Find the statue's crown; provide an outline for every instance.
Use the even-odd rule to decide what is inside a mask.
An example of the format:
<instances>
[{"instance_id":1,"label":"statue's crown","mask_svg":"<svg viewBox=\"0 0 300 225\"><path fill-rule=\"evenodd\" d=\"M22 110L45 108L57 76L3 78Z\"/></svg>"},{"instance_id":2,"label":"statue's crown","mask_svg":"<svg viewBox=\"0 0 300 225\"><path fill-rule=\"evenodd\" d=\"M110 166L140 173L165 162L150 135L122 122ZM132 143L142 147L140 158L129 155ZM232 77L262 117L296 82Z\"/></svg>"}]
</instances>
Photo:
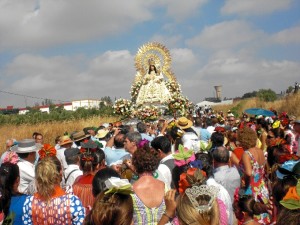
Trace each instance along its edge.
<instances>
[{"instance_id":1,"label":"statue's crown","mask_svg":"<svg viewBox=\"0 0 300 225\"><path fill-rule=\"evenodd\" d=\"M149 67L151 65L155 65L155 62L153 58L150 58L148 61Z\"/></svg>"}]
</instances>

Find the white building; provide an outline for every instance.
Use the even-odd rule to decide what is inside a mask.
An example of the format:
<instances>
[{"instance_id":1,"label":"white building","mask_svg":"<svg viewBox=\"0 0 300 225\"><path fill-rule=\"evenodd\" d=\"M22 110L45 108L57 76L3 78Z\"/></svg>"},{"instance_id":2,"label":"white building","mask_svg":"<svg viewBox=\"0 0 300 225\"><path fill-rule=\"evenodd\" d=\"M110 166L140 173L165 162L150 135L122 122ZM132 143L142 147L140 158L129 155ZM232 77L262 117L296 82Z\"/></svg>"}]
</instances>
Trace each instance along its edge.
<instances>
[{"instance_id":1,"label":"white building","mask_svg":"<svg viewBox=\"0 0 300 225\"><path fill-rule=\"evenodd\" d=\"M100 103L103 101L97 100L92 100L89 99L85 100L76 100L69 103L57 104L54 106L57 107L63 106L64 109L70 111L75 111L79 108L81 107L86 109L97 108L98 110ZM47 106L39 106L35 108L37 108L42 112L50 113L49 105ZM26 108L19 108L19 114L22 115L26 114L26 113L30 111Z\"/></svg>"},{"instance_id":2,"label":"white building","mask_svg":"<svg viewBox=\"0 0 300 225\"><path fill-rule=\"evenodd\" d=\"M82 107L86 109L95 108L99 108L99 106L102 101L100 100L74 100L76 101L72 101L73 112L74 111L78 109L78 108Z\"/></svg>"}]
</instances>

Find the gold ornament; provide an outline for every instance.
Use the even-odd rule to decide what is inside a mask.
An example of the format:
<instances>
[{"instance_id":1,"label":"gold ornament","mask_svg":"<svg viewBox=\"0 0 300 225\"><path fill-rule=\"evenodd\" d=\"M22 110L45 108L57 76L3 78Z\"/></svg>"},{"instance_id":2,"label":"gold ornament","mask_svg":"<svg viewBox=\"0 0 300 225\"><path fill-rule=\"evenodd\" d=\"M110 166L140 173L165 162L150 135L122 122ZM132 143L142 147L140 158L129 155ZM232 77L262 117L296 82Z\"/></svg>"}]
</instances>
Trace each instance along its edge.
<instances>
[{"instance_id":1,"label":"gold ornament","mask_svg":"<svg viewBox=\"0 0 300 225\"><path fill-rule=\"evenodd\" d=\"M150 42L146 44L145 44L141 47L139 49L136 55L135 60L135 66L139 74L140 75L135 77L135 83L142 80L144 76L147 72L149 68L149 65L155 65L158 73L162 72L170 81L175 81L176 83L176 79L173 73L170 69L171 61L171 56L169 50L163 45L159 43L155 42Z\"/></svg>"}]
</instances>

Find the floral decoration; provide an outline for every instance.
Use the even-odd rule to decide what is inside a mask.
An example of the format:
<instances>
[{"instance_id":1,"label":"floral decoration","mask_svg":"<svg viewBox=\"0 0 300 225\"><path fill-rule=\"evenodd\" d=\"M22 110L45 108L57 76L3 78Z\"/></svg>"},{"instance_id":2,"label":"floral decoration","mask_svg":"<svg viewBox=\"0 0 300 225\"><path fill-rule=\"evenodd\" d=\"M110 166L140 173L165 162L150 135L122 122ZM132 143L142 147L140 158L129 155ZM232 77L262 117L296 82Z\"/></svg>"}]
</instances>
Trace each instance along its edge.
<instances>
[{"instance_id":1,"label":"floral decoration","mask_svg":"<svg viewBox=\"0 0 300 225\"><path fill-rule=\"evenodd\" d=\"M139 91L143 83L142 81L137 81L139 82L136 82L132 84L130 93L131 95L131 101L134 102L136 101Z\"/></svg>"},{"instance_id":2,"label":"floral decoration","mask_svg":"<svg viewBox=\"0 0 300 225\"><path fill-rule=\"evenodd\" d=\"M168 108L170 113L174 113L177 112L180 116L184 116L185 115L189 112L191 107L193 106L187 98L182 96L183 95L174 95L171 100L168 101Z\"/></svg>"},{"instance_id":3,"label":"floral decoration","mask_svg":"<svg viewBox=\"0 0 300 225\"><path fill-rule=\"evenodd\" d=\"M40 157L40 159L42 159L46 157L47 156L56 156L56 149L52 146L49 144L44 144L42 148L38 151L38 153Z\"/></svg>"},{"instance_id":4,"label":"floral decoration","mask_svg":"<svg viewBox=\"0 0 300 225\"><path fill-rule=\"evenodd\" d=\"M16 152L12 151L9 151L5 156L3 160L3 163L8 162L13 164L17 164L19 160L19 158Z\"/></svg>"},{"instance_id":5,"label":"floral decoration","mask_svg":"<svg viewBox=\"0 0 300 225\"><path fill-rule=\"evenodd\" d=\"M150 141L149 143L149 140L143 139L138 143L138 148L143 148L146 144L146 146L149 145Z\"/></svg>"},{"instance_id":6,"label":"floral decoration","mask_svg":"<svg viewBox=\"0 0 300 225\"><path fill-rule=\"evenodd\" d=\"M139 120L146 121L152 121L158 119L161 113L160 113L158 108L154 106L145 106L137 109L134 114Z\"/></svg>"},{"instance_id":7,"label":"floral decoration","mask_svg":"<svg viewBox=\"0 0 300 225\"><path fill-rule=\"evenodd\" d=\"M165 81L166 86L171 94L177 96L175 95L180 95L181 93L181 88L180 86L177 82L172 80L173 81Z\"/></svg>"},{"instance_id":8,"label":"floral decoration","mask_svg":"<svg viewBox=\"0 0 300 225\"><path fill-rule=\"evenodd\" d=\"M180 175L179 186L179 193L184 193L186 189L192 186L199 185L199 186L203 184L206 178L206 173L198 168L189 168L188 170Z\"/></svg>"},{"instance_id":9,"label":"floral decoration","mask_svg":"<svg viewBox=\"0 0 300 225\"><path fill-rule=\"evenodd\" d=\"M132 113L132 101L125 99L119 98L121 99L116 100L114 106L113 105L114 112L115 114L125 117L130 117Z\"/></svg>"}]
</instances>

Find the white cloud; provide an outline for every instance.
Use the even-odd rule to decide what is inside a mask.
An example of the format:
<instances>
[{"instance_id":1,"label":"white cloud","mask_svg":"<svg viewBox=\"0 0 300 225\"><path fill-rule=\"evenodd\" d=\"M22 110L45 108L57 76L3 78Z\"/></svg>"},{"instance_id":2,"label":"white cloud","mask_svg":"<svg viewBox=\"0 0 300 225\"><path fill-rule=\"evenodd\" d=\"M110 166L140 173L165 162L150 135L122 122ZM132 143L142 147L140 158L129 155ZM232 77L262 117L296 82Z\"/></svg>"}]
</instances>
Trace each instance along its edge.
<instances>
[{"instance_id":1,"label":"white cloud","mask_svg":"<svg viewBox=\"0 0 300 225\"><path fill-rule=\"evenodd\" d=\"M208 2L207 0L190 0L187 2L188 1L176 0L161 0L162 4L165 4L167 7L167 15L171 17L176 21L181 21L194 14L199 12L200 9L198 9Z\"/></svg>"},{"instance_id":2,"label":"white cloud","mask_svg":"<svg viewBox=\"0 0 300 225\"><path fill-rule=\"evenodd\" d=\"M271 41L272 39L275 43L282 44L300 44L300 26L296 26L288 29L283 30L271 36Z\"/></svg>"},{"instance_id":3,"label":"white cloud","mask_svg":"<svg viewBox=\"0 0 300 225\"><path fill-rule=\"evenodd\" d=\"M223 85L223 97L232 97L241 96L245 93L254 91L255 90L272 88L271 89L278 92L286 90L288 86L292 85L297 78L300 67L300 63L291 61L284 60L280 61L262 60L241 57L237 55L233 57L229 55L226 58L225 54L224 57L216 58L210 61L202 68L197 73L197 75L203 83L202 82L202 87L208 86L212 88L215 85Z\"/></svg>"},{"instance_id":4,"label":"white cloud","mask_svg":"<svg viewBox=\"0 0 300 225\"><path fill-rule=\"evenodd\" d=\"M49 58L41 56L26 54L21 55L17 57L0 73L10 77L18 77L10 81L2 82L0 88L5 91L44 98L64 100L68 100L92 98L100 98L104 96L119 97L121 96L129 98L130 87L135 75L134 58L127 50L121 51L109 51L92 59L88 59L82 56L72 57L63 56L49 57ZM24 97L15 96L14 101L16 104L24 106ZM8 98L0 99L0 105L5 105ZM35 102L40 100L34 100Z\"/></svg>"},{"instance_id":5,"label":"white cloud","mask_svg":"<svg viewBox=\"0 0 300 225\"><path fill-rule=\"evenodd\" d=\"M247 22L243 21L234 20L232 21L226 21L210 26L205 27L201 33L193 38L186 41L186 43L190 46L215 49L222 49L240 47L247 47L247 44L252 43L263 40L264 34L263 32L252 27L252 25Z\"/></svg>"},{"instance_id":6,"label":"white cloud","mask_svg":"<svg viewBox=\"0 0 300 225\"><path fill-rule=\"evenodd\" d=\"M40 1L40 7L36 10L36 0L26 1L11 0L2 2L0 9L0 29L1 33L0 44L0 50L11 48L31 49L32 48L47 47L59 44L81 42L94 39L99 39L124 32L129 29L134 25L148 20L152 18L152 13L148 7L149 3L145 1L134 0L130 1L120 1L114 0L105 2L94 0L87 1L75 0L71 2L65 1L56 1L46 0Z\"/></svg>"},{"instance_id":7,"label":"white cloud","mask_svg":"<svg viewBox=\"0 0 300 225\"><path fill-rule=\"evenodd\" d=\"M291 6L292 0L227 0L224 6L222 7L221 12L224 14L230 14L249 15L261 15L273 13L273 12L287 9Z\"/></svg>"},{"instance_id":8,"label":"white cloud","mask_svg":"<svg viewBox=\"0 0 300 225\"><path fill-rule=\"evenodd\" d=\"M178 44L182 39L183 38L182 35L177 35L169 36L158 34L153 35L150 39L150 41L162 43L164 43L165 46L169 48L171 48L177 46Z\"/></svg>"}]
</instances>

